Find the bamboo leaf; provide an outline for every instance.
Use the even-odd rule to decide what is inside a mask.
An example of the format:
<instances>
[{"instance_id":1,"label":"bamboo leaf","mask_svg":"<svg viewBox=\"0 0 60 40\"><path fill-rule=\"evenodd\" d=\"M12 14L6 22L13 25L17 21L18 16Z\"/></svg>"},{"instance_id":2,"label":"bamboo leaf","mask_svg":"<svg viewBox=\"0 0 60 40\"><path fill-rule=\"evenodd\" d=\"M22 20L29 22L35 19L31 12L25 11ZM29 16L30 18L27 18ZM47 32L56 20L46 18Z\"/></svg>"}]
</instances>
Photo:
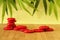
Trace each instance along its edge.
<instances>
[{"instance_id":1,"label":"bamboo leaf","mask_svg":"<svg viewBox=\"0 0 60 40\"><path fill-rule=\"evenodd\" d=\"M30 14L31 16L31 13L27 10L23 4L24 3L21 3L24 10Z\"/></svg>"},{"instance_id":2,"label":"bamboo leaf","mask_svg":"<svg viewBox=\"0 0 60 40\"><path fill-rule=\"evenodd\" d=\"M12 17L12 8L10 4L11 3L8 3L8 7L10 12L10 17Z\"/></svg>"},{"instance_id":3,"label":"bamboo leaf","mask_svg":"<svg viewBox=\"0 0 60 40\"><path fill-rule=\"evenodd\" d=\"M40 0L36 0L35 7L33 11L32 17L33 16L38 7Z\"/></svg>"},{"instance_id":4,"label":"bamboo leaf","mask_svg":"<svg viewBox=\"0 0 60 40\"><path fill-rule=\"evenodd\" d=\"M58 20L58 15L56 5L54 3L54 13L57 20Z\"/></svg>"},{"instance_id":5,"label":"bamboo leaf","mask_svg":"<svg viewBox=\"0 0 60 40\"><path fill-rule=\"evenodd\" d=\"M31 14L26 8L22 2L21 1L21 5L23 9L31 15Z\"/></svg>"},{"instance_id":6,"label":"bamboo leaf","mask_svg":"<svg viewBox=\"0 0 60 40\"><path fill-rule=\"evenodd\" d=\"M49 7L49 14L50 16L53 8L53 4L51 0Z\"/></svg>"},{"instance_id":7,"label":"bamboo leaf","mask_svg":"<svg viewBox=\"0 0 60 40\"><path fill-rule=\"evenodd\" d=\"M11 3L13 7L17 10L16 2L17 1L13 0L8 1L10 2L10 5Z\"/></svg>"},{"instance_id":8,"label":"bamboo leaf","mask_svg":"<svg viewBox=\"0 0 60 40\"><path fill-rule=\"evenodd\" d=\"M6 13L8 16L8 9L6 4Z\"/></svg>"},{"instance_id":9,"label":"bamboo leaf","mask_svg":"<svg viewBox=\"0 0 60 40\"><path fill-rule=\"evenodd\" d=\"M22 10L21 1L23 0L17 0L18 4Z\"/></svg>"},{"instance_id":10,"label":"bamboo leaf","mask_svg":"<svg viewBox=\"0 0 60 40\"><path fill-rule=\"evenodd\" d=\"M23 1L23 2L32 8L34 8L34 6L26 0Z\"/></svg>"},{"instance_id":11,"label":"bamboo leaf","mask_svg":"<svg viewBox=\"0 0 60 40\"><path fill-rule=\"evenodd\" d=\"M47 4L46 0L43 0L44 10L45 8L45 14L47 14Z\"/></svg>"},{"instance_id":12,"label":"bamboo leaf","mask_svg":"<svg viewBox=\"0 0 60 40\"><path fill-rule=\"evenodd\" d=\"M4 19L6 7L6 2L4 2L3 5L2 16L2 24Z\"/></svg>"},{"instance_id":13,"label":"bamboo leaf","mask_svg":"<svg viewBox=\"0 0 60 40\"><path fill-rule=\"evenodd\" d=\"M20 7L22 8L31 15L31 14L26 8L22 2L22 0L17 0Z\"/></svg>"}]
</instances>

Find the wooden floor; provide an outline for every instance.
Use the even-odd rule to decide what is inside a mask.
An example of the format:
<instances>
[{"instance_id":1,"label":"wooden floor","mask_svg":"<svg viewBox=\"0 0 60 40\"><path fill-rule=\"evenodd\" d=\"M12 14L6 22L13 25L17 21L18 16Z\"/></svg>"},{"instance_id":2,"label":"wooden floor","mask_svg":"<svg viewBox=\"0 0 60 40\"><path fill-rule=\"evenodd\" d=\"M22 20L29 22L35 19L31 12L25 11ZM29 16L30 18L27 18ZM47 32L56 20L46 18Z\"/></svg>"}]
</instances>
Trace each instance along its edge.
<instances>
[{"instance_id":1,"label":"wooden floor","mask_svg":"<svg viewBox=\"0 0 60 40\"><path fill-rule=\"evenodd\" d=\"M6 26L4 25L0 25L0 40L60 40L60 25L56 25L58 24L54 25L48 25L51 27L55 29L55 31L51 32L47 32L37 33L33 33L29 34L18 31L13 31L15 30L9 31L4 30L2 29ZM27 25L29 29L32 29L37 28L41 25L37 24L31 25L32 24L28 25L30 24L26 25L26 27Z\"/></svg>"}]
</instances>

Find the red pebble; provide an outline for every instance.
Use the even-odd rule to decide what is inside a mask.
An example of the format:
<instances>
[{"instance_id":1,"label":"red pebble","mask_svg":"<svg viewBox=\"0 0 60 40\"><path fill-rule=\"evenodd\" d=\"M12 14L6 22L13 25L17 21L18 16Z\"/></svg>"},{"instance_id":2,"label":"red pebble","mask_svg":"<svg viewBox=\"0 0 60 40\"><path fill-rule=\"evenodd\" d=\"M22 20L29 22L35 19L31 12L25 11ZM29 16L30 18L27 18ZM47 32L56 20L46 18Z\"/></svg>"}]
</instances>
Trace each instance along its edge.
<instances>
[{"instance_id":1,"label":"red pebble","mask_svg":"<svg viewBox=\"0 0 60 40\"><path fill-rule=\"evenodd\" d=\"M20 31L24 32L24 31L28 29L20 29Z\"/></svg>"},{"instance_id":2,"label":"red pebble","mask_svg":"<svg viewBox=\"0 0 60 40\"><path fill-rule=\"evenodd\" d=\"M35 29L32 31L37 32L43 32L45 30Z\"/></svg>"},{"instance_id":3,"label":"red pebble","mask_svg":"<svg viewBox=\"0 0 60 40\"><path fill-rule=\"evenodd\" d=\"M9 18L6 20L15 20L15 18Z\"/></svg>"},{"instance_id":4,"label":"red pebble","mask_svg":"<svg viewBox=\"0 0 60 40\"><path fill-rule=\"evenodd\" d=\"M26 29L27 27L28 26L18 25L17 28L22 29Z\"/></svg>"},{"instance_id":5,"label":"red pebble","mask_svg":"<svg viewBox=\"0 0 60 40\"><path fill-rule=\"evenodd\" d=\"M17 26L15 25L7 25L7 27L11 28L15 28Z\"/></svg>"},{"instance_id":6,"label":"red pebble","mask_svg":"<svg viewBox=\"0 0 60 40\"><path fill-rule=\"evenodd\" d=\"M8 22L17 22L13 20L12 20L8 20Z\"/></svg>"},{"instance_id":7,"label":"red pebble","mask_svg":"<svg viewBox=\"0 0 60 40\"><path fill-rule=\"evenodd\" d=\"M14 30L19 30L19 28L15 27Z\"/></svg>"},{"instance_id":8,"label":"red pebble","mask_svg":"<svg viewBox=\"0 0 60 40\"><path fill-rule=\"evenodd\" d=\"M49 29L49 26L40 26L39 28L40 30Z\"/></svg>"},{"instance_id":9,"label":"red pebble","mask_svg":"<svg viewBox=\"0 0 60 40\"><path fill-rule=\"evenodd\" d=\"M51 28L50 28L48 29L46 30L48 31L55 31Z\"/></svg>"},{"instance_id":10,"label":"red pebble","mask_svg":"<svg viewBox=\"0 0 60 40\"><path fill-rule=\"evenodd\" d=\"M26 29L27 29L27 27L22 25L19 25L15 27L14 30L18 30L23 31Z\"/></svg>"},{"instance_id":11,"label":"red pebble","mask_svg":"<svg viewBox=\"0 0 60 40\"><path fill-rule=\"evenodd\" d=\"M14 20L16 19L14 18L8 18L7 20L11 19Z\"/></svg>"},{"instance_id":12,"label":"red pebble","mask_svg":"<svg viewBox=\"0 0 60 40\"><path fill-rule=\"evenodd\" d=\"M47 31L53 31L53 29L51 28L48 27L50 26L40 26L39 28L40 30L44 30L44 32Z\"/></svg>"},{"instance_id":13,"label":"red pebble","mask_svg":"<svg viewBox=\"0 0 60 40\"><path fill-rule=\"evenodd\" d=\"M16 21L8 20L9 23L14 23Z\"/></svg>"},{"instance_id":14,"label":"red pebble","mask_svg":"<svg viewBox=\"0 0 60 40\"><path fill-rule=\"evenodd\" d=\"M16 22L15 18L8 18L8 20L7 18L8 22Z\"/></svg>"},{"instance_id":15,"label":"red pebble","mask_svg":"<svg viewBox=\"0 0 60 40\"><path fill-rule=\"evenodd\" d=\"M8 23L9 26L14 25L16 24L14 23Z\"/></svg>"},{"instance_id":16,"label":"red pebble","mask_svg":"<svg viewBox=\"0 0 60 40\"><path fill-rule=\"evenodd\" d=\"M23 31L25 32L23 33L34 33L34 31L32 30L27 29Z\"/></svg>"},{"instance_id":17,"label":"red pebble","mask_svg":"<svg viewBox=\"0 0 60 40\"><path fill-rule=\"evenodd\" d=\"M13 30L13 28L5 27L4 30Z\"/></svg>"}]
</instances>

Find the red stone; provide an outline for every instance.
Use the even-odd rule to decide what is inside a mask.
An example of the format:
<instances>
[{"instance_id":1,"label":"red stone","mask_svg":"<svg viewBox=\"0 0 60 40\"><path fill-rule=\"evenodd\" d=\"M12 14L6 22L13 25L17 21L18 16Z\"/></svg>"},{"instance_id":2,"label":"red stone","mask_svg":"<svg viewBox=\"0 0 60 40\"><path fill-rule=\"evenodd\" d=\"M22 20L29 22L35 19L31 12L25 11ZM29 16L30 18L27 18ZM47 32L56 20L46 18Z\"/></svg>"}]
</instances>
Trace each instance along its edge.
<instances>
[{"instance_id":1,"label":"red stone","mask_svg":"<svg viewBox=\"0 0 60 40\"><path fill-rule=\"evenodd\" d=\"M15 18L8 18L8 20L7 18L8 22L16 22Z\"/></svg>"},{"instance_id":2,"label":"red stone","mask_svg":"<svg viewBox=\"0 0 60 40\"><path fill-rule=\"evenodd\" d=\"M11 21L13 20L7 22L11 23L14 23L16 21Z\"/></svg>"},{"instance_id":3,"label":"red stone","mask_svg":"<svg viewBox=\"0 0 60 40\"><path fill-rule=\"evenodd\" d=\"M6 20L15 20L15 18L9 18Z\"/></svg>"},{"instance_id":4,"label":"red stone","mask_svg":"<svg viewBox=\"0 0 60 40\"><path fill-rule=\"evenodd\" d=\"M27 29L20 29L20 31L24 32L25 30L29 30Z\"/></svg>"},{"instance_id":5,"label":"red stone","mask_svg":"<svg viewBox=\"0 0 60 40\"><path fill-rule=\"evenodd\" d=\"M4 30L13 30L13 28L9 27L5 27Z\"/></svg>"},{"instance_id":6,"label":"red stone","mask_svg":"<svg viewBox=\"0 0 60 40\"><path fill-rule=\"evenodd\" d=\"M37 29L33 29L34 32L43 32L44 30Z\"/></svg>"},{"instance_id":7,"label":"red stone","mask_svg":"<svg viewBox=\"0 0 60 40\"><path fill-rule=\"evenodd\" d=\"M9 26L14 25L15 25L15 23L9 23L6 25L11 25Z\"/></svg>"},{"instance_id":8,"label":"red stone","mask_svg":"<svg viewBox=\"0 0 60 40\"><path fill-rule=\"evenodd\" d=\"M34 33L34 31L32 30L24 30L24 33Z\"/></svg>"},{"instance_id":9,"label":"red stone","mask_svg":"<svg viewBox=\"0 0 60 40\"><path fill-rule=\"evenodd\" d=\"M19 25L15 27L14 30L25 31L23 30L27 29L27 27L22 25Z\"/></svg>"},{"instance_id":10,"label":"red stone","mask_svg":"<svg viewBox=\"0 0 60 40\"><path fill-rule=\"evenodd\" d=\"M14 25L16 24L12 23L8 23L7 25L9 26Z\"/></svg>"},{"instance_id":11,"label":"red stone","mask_svg":"<svg viewBox=\"0 0 60 40\"><path fill-rule=\"evenodd\" d=\"M48 27L50 26L40 26L39 28L40 30L44 30L44 32L49 31L53 31L53 29L51 28Z\"/></svg>"},{"instance_id":12,"label":"red stone","mask_svg":"<svg viewBox=\"0 0 60 40\"><path fill-rule=\"evenodd\" d=\"M7 22L11 23L14 23L16 21L11 21L13 20Z\"/></svg>"},{"instance_id":13,"label":"red stone","mask_svg":"<svg viewBox=\"0 0 60 40\"><path fill-rule=\"evenodd\" d=\"M51 28L50 28L48 29L46 30L48 31L55 31Z\"/></svg>"},{"instance_id":14,"label":"red stone","mask_svg":"<svg viewBox=\"0 0 60 40\"><path fill-rule=\"evenodd\" d=\"M6 27L13 28L17 27L15 26L17 25L9 25L11 26L7 25Z\"/></svg>"},{"instance_id":15,"label":"red stone","mask_svg":"<svg viewBox=\"0 0 60 40\"><path fill-rule=\"evenodd\" d=\"M17 28L22 29L26 29L27 27L28 26L18 25Z\"/></svg>"},{"instance_id":16,"label":"red stone","mask_svg":"<svg viewBox=\"0 0 60 40\"><path fill-rule=\"evenodd\" d=\"M19 30L19 28L15 27L14 30Z\"/></svg>"},{"instance_id":17,"label":"red stone","mask_svg":"<svg viewBox=\"0 0 60 40\"><path fill-rule=\"evenodd\" d=\"M40 26L39 29L42 30L49 29L49 26Z\"/></svg>"}]
</instances>

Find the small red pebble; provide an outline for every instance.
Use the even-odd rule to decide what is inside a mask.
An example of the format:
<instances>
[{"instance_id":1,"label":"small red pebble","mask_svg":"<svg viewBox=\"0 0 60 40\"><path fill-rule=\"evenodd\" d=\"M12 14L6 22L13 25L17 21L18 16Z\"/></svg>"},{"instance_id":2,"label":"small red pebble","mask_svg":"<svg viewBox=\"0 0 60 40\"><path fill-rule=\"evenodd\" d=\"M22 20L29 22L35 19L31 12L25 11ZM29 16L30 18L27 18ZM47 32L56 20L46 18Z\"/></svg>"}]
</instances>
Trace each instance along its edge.
<instances>
[{"instance_id":1,"label":"small red pebble","mask_svg":"<svg viewBox=\"0 0 60 40\"><path fill-rule=\"evenodd\" d=\"M17 21L8 20L9 23L13 23Z\"/></svg>"},{"instance_id":2,"label":"small red pebble","mask_svg":"<svg viewBox=\"0 0 60 40\"><path fill-rule=\"evenodd\" d=\"M26 29L27 27L28 26L18 25L17 28L22 29Z\"/></svg>"},{"instance_id":3,"label":"small red pebble","mask_svg":"<svg viewBox=\"0 0 60 40\"><path fill-rule=\"evenodd\" d=\"M50 28L48 29L46 30L48 31L55 31L51 28Z\"/></svg>"},{"instance_id":4,"label":"small red pebble","mask_svg":"<svg viewBox=\"0 0 60 40\"><path fill-rule=\"evenodd\" d=\"M17 26L15 25L7 25L7 27L11 28L15 28Z\"/></svg>"},{"instance_id":5,"label":"small red pebble","mask_svg":"<svg viewBox=\"0 0 60 40\"><path fill-rule=\"evenodd\" d=\"M44 32L49 31L53 31L53 29L51 28L48 27L50 26L40 26L39 28L40 30L44 30Z\"/></svg>"},{"instance_id":6,"label":"small red pebble","mask_svg":"<svg viewBox=\"0 0 60 40\"><path fill-rule=\"evenodd\" d=\"M27 29L27 27L22 25L19 25L15 27L14 30L25 31L23 30Z\"/></svg>"},{"instance_id":7,"label":"small red pebble","mask_svg":"<svg viewBox=\"0 0 60 40\"><path fill-rule=\"evenodd\" d=\"M13 28L5 27L4 30L13 30Z\"/></svg>"},{"instance_id":8,"label":"small red pebble","mask_svg":"<svg viewBox=\"0 0 60 40\"><path fill-rule=\"evenodd\" d=\"M15 18L9 18L6 20L15 20Z\"/></svg>"},{"instance_id":9,"label":"small red pebble","mask_svg":"<svg viewBox=\"0 0 60 40\"><path fill-rule=\"evenodd\" d=\"M15 23L8 23L7 25L12 26L10 25L15 25Z\"/></svg>"},{"instance_id":10,"label":"small red pebble","mask_svg":"<svg viewBox=\"0 0 60 40\"><path fill-rule=\"evenodd\" d=\"M9 20L7 21L11 23L12 23L17 21Z\"/></svg>"},{"instance_id":11,"label":"small red pebble","mask_svg":"<svg viewBox=\"0 0 60 40\"><path fill-rule=\"evenodd\" d=\"M15 18L8 18L8 20L7 18L8 22L16 22Z\"/></svg>"},{"instance_id":12,"label":"small red pebble","mask_svg":"<svg viewBox=\"0 0 60 40\"><path fill-rule=\"evenodd\" d=\"M27 29L22 29L15 27L14 30L20 31L24 32L23 31Z\"/></svg>"},{"instance_id":13,"label":"small red pebble","mask_svg":"<svg viewBox=\"0 0 60 40\"><path fill-rule=\"evenodd\" d=\"M19 28L15 27L14 30L19 30Z\"/></svg>"},{"instance_id":14,"label":"small red pebble","mask_svg":"<svg viewBox=\"0 0 60 40\"><path fill-rule=\"evenodd\" d=\"M24 30L24 33L34 33L34 31L32 30Z\"/></svg>"},{"instance_id":15,"label":"small red pebble","mask_svg":"<svg viewBox=\"0 0 60 40\"><path fill-rule=\"evenodd\" d=\"M40 30L49 29L49 26L40 26L39 28Z\"/></svg>"},{"instance_id":16,"label":"small red pebble","mask_svg":"<svg viewBox=\"0 0 60 40\"><path fill-rule=\"evenodd\" d=\"M12 26L12 27L17 25L13 24L7 24L7 26Z\"/></svg>"},{"instance_id":17,"label":"small red pebble","mask_svg":"<svg viewBox=\"0 0 60 40\"><path fill-rule=\"evenodd\" d=\"M45 30L35 29L32 31L37 32L43 32Z\"/></svg>"},{"instance_id":18,"label":"small red pebble","mask_svg":"<svg viewBox=\"0 0 60 40\"><path fill-rule=\"evenodd\" d=\"M14 20L16 19L14 18L8 18L7 20L11 19Z\"/></svg>"},{"instance_id":19,"label":"small red pebble","mask_svg":"<svg viewBox=\"0 0 60 40\"><path fill-rule=\"evenodd\" d=\"M20 31L24 32L25 30L29 30L27 29L20 29Z\"/></svg>"}]
</instances>

